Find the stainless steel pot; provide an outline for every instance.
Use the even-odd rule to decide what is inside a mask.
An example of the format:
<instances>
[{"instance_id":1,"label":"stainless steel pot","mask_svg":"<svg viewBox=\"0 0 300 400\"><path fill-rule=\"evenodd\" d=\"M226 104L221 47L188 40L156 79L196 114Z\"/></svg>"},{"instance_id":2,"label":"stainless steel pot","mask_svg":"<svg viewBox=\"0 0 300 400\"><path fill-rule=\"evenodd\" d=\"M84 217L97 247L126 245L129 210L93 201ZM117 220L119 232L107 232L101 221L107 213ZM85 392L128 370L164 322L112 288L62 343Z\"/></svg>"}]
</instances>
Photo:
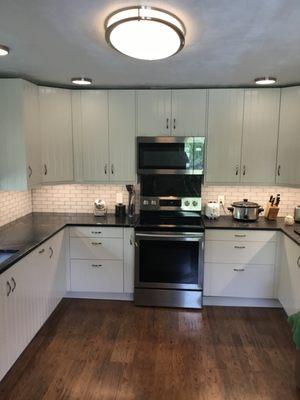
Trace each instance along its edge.
<instances>
[{"instance_id":1,"label":"stainless steel pot","mask_svg":"<svg viewBox=\"0 0 300 400\"><path fill-rule=\"evenodd\" d=\"M244 221L256 221L258 218L260 213L264 211L264 210L259 204L252 202L248 202L248 199L244 199L243 201L239 202L234 202L231 207L228 207L228 210L231 212L234 219Z\"/></svg>"}]
</instances>

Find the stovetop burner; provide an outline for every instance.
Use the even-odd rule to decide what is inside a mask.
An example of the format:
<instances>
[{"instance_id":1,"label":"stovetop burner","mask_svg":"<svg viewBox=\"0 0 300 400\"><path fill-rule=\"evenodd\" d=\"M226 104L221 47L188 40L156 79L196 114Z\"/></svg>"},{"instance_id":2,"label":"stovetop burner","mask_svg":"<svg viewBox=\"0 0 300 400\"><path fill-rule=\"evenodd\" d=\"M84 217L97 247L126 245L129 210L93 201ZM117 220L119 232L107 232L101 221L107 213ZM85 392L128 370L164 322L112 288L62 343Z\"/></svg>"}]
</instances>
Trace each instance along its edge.
<instances>
[{"instance_id":1,"label":"stovetop burner","mask_svg":"<svg viewBox=\"0 0 300 400\"><path fill-rule=\"evenodd\" d=\"M139 220L136 226L136 230L148 230L171 231L178 231L199 232L204 231L204 225L202 220L201 213L195 212L151 212L141 212Z\"/></svg>"}]
</instances>

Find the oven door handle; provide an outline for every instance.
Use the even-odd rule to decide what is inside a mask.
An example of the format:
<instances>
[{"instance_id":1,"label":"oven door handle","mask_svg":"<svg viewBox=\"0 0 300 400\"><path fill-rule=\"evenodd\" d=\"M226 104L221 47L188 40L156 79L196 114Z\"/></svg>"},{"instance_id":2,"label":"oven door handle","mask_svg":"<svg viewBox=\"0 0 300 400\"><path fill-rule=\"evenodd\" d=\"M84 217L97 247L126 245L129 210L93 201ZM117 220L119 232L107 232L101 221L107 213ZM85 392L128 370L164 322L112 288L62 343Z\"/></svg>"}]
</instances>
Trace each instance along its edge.
<instances>
[{"instance_id":1,"label":"oven door handle","mask_svg":"<svg viewBox=\"0 0 300 400\"><path fill-rule=\"evenodd\" d=\"M140 239L140 238L151 239L168 239L173 240L180 239L190 241L195 240L199 241L203 239L204 238L204 234L200 233L194 234L195 233L181 234L156 234L148 233L150 234L144 233L136 233L136 237Z\"/></svg>"}]
</instances>

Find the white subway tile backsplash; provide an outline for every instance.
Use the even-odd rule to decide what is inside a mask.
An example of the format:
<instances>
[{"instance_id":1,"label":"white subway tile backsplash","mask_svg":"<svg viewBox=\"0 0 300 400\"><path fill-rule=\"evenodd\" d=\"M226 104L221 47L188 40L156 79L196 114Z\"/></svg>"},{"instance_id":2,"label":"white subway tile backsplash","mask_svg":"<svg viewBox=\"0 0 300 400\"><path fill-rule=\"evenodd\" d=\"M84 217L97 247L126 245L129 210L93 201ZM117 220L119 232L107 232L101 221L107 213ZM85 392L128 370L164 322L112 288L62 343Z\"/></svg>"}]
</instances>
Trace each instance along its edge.
<instances>
[{"instance_id":1,"label":"white subway tile backsplash","mask_svg":"<svg viewBox=\"0 0 300 400\"><path fill-rule=\"evenodd\" d=\"M32 202L31 191L0 191L0 226L1 226L10 222L27 214L32 212Z\"/></svg>"}]
</instances>

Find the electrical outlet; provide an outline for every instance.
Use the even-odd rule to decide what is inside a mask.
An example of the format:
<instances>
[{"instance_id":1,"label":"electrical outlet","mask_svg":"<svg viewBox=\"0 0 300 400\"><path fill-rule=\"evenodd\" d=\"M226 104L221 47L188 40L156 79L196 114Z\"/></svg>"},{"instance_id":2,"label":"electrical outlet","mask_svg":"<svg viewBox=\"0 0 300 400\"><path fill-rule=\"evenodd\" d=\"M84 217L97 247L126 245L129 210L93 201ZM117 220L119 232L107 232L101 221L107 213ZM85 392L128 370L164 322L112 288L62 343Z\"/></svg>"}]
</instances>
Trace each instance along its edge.
<instances>
[{"instance_id":1,"label":"electrical outlet","mask_svg":"<svg viewBox=\"0 0 300 400\"><path fill-rule=\"evenodd\" d=\"M225 196L223 195L219 195L218 198L218 204L222 205L223 204L224 206L225 202Z\"/></svg>"}]
</instances>

